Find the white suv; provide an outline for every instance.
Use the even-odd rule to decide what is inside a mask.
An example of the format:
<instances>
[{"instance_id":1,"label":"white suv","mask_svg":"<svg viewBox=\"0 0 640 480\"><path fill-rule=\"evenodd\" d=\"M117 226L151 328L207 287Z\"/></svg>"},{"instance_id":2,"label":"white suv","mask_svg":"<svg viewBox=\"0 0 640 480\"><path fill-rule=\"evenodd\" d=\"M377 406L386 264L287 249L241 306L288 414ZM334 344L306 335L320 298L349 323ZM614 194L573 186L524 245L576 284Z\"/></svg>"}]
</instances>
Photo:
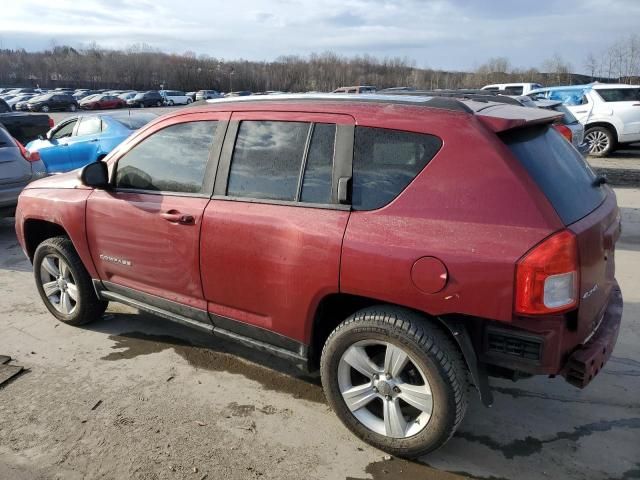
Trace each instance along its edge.
<instances>
[{"instance_id":1,"label":"white suv","mask_svg":"<svg viewBox=\"0 0 640 480\"><path fill-rule=\"evenodd\" d=\"M606 156L614 150L621 144L640 142L640 86L620 84L595 84L544 88L532 91L528 95L535 99L543 98L562 101L573 114L585 127L585 140L589 145L590 155L597 156Z\"/></svg>"},{"instance_id":2,"label":"white suv","mask_svg":"<svg viewBox=\"0 0 640 480\"><path fill-rule=\"evenodd\" d=\"M181 91L167 90L163 90L159 92L165 99L165 104L169 106L178 105L182 104L187 105L193 102L192 98Z\"/></svg>"},{"instance_id":3,"label":"white suv","mask_svg":"<svg viewBox=\"0 0 640 480\"><path fill-rule=\"evenodd\" d=\"M480 89L485 90L495 93L511 96L527 95L532 91L537 89L541 89L542 85L538 83L528 83L506 83L486 85Z\"/></svg>"}]
</instances>

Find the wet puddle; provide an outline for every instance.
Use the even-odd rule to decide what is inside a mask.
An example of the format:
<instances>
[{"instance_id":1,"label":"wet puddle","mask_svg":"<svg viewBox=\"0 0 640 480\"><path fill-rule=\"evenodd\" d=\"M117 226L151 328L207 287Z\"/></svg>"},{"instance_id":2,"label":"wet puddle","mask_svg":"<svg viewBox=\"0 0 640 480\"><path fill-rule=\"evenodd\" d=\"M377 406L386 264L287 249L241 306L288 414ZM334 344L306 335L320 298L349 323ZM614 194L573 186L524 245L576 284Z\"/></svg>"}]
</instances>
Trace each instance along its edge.
<instances>
[{"instance_id":1,"label":"wet puddle","mask_svg":"<svg viewBox=\"0 0 640 480\"><path fill-rule=\"evenodd\" d=\"M172 349L192 366L197 369L202 369L242 375L247 378L259 382L266 389L289 394L295 398L299 398L318 403L326 403L323 392L318 380L308 377L288 375L242 359L233 354L195 345L185 340L165 335L154 335L138 332L130 332L117 335L112 335L108 338L115 342L112 352L102 358L103 360L114 361L128 359ZM212 343L218 340L212 338Z\"/></svg>"},{"instance_id":2,"label":"wet puddle","mask_svg":"<svg viewBox=\"0 0 640 480\"><path fill-rule=\"evenodd\" d=\"M464 480L466 477L455 474L434 469L423 464L398 458L393 458L389 460L383 460L371 463L366 467L365 472L369 475L366 477L349 477L345 480L444 480Z\"/></svg>"}]
</instances>

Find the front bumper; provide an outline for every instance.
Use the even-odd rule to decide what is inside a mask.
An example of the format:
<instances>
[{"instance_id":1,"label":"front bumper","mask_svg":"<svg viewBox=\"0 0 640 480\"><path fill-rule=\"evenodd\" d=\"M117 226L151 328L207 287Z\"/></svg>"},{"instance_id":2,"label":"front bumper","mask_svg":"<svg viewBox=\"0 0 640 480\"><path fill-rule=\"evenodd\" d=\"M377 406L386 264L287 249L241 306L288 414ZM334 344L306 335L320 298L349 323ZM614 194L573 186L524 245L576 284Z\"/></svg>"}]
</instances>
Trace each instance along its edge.
<instances>
[{"instance_id":1,"label":"front bumper","mask_svg":"<svg viewBox=\"0 0 640 480\"><path fill-rule=\"evenodd\" d=\"M590 338L570 355L564 368L561 373L569 383L580 388L586 387L602 369L610 357L616 344L622 319L623 305L623 300L620 287L616 284L612 290L610 300L599 327Z\"/></svg>"}]
</instances>

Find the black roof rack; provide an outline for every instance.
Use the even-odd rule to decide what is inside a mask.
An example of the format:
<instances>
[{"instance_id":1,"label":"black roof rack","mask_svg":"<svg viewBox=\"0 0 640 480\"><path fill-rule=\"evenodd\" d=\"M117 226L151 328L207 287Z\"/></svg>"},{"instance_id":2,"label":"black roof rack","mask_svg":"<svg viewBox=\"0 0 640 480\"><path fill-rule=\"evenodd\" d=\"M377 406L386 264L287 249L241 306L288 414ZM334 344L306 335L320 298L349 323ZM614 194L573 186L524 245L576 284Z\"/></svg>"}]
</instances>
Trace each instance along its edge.
<instances>
[{"instance_id":1,"label":"black roof rack","mask_svg":"<svg viewBox=\"0 0 640 480\"><path fill-rule=\"evenodd\" d=\"M403 95L399 94L344 94L340 93L304 94L286 94L234 97L207 100L207 104L216 104L232 102L244 103L245 102L258 102L307 101L346 102L378 103L411 105L428 107L467 113L474 113L474 111L458 99L454 98L443 98L439 96L419 95L413 95L414 92L407 92Z\"/></svg>"},{"instance_id":2,"label":"black roof rack","mask_svg":"<svg viewBox=\"0 0 640 480\"><path fill-rule=\"evenodd\" d=\"M485 90L475 89L452 89L448 90L425 90L403 91L397 91L381 92L387 95L400 96L426 96L446 98L453 98L478 101L479 102L494 102L522 106L521 102L514 98Z\"/></svg>"}]
</instances>

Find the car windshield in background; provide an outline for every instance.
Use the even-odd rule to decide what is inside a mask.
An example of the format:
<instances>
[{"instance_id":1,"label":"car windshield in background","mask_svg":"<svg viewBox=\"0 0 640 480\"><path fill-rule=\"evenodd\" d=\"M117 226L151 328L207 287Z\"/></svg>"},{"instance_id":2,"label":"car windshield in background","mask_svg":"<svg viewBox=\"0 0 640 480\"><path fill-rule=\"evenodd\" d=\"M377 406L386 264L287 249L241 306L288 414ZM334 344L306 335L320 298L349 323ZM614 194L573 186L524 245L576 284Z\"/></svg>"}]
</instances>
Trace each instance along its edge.
<instances>
[{"instance_id":1,"label":"car windshield in background","mask_svg":"<svg viewBox=\"0 0 640 480\"><path fill-rule=\"evenodd\" d=\"M615 102L636 101L640 101L640 88L608 88L604 89L595 89L595 90L605 102Z\"/></svg>"},{"instance_id":2,"label":"car windshield in background","mask_svg":"<svg viewBox=\"0 0 640 480\"><path fill-rule=\"evenodd\" d=\"M111 116L112 119L129 129L134 130L138 129L145 125L151 121L157 118L157 115L150 113L133 113L129 115L115 115Z\"/></svg>"},{"instance_id":3,"label":"car windshield in background","mask_svg":"<svg viewBox=\"0 0 640 480\"><path fill-rule=\"evenodd\" d=\"M28 102L31 103L36 103L36 102L50 99L53 95L54 94L48 94L44 95L31 98Z\"/></svg>"}]
</instances>

